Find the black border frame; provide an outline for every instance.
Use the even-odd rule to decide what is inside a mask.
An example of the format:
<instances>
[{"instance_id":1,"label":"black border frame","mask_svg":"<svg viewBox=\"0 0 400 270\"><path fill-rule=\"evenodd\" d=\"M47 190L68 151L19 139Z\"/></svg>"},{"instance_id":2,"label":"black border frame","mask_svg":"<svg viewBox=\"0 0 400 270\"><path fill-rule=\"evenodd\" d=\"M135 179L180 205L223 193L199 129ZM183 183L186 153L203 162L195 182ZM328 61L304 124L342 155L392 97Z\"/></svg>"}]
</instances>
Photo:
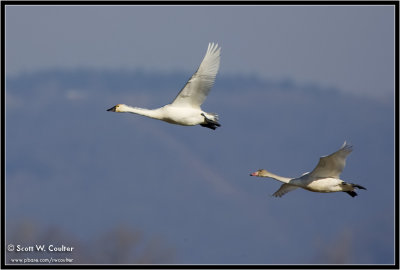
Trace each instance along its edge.
<instances>
[{"instance_id":1,"label":"black border frame","mask_svg":"<svg viewBox=\"0 0 400 270\"><path fill-rule=\"evenodd\" d=\"M399 269L399 182L399 147L398 143L399 133L398 121L399 111L399 1L267 1L183 1L86 1L1 1L1 109L1 208L1 269L70 269L74 268L81 269L95 268L100 269L107 269L111 268L120 269L128 269L132 268L139 269L203 269L207 268L212 269L263 269L267 268L278 269L386 269ZM133 264L121 265L107 264L103 265L99 264L52 264L48 265L40 264L6 264L5 259L6 247L5 236L5 206L6 202L5 185L5 76L5 12L6 6L12 6L14 5L108 5L112 6L117 5L222 5L291 5L319 5L323 6L336 5L349 5L360 6L367 5L394 6L395 14L394 38L395 44L395 82L394 86L395 122L395 177L394 181L395 193L395 205L394 209L395 213L395 263L386 265L372 264L374 265L361 264L357 265L353 264L333 265L318 264L304 265L282 264L283 265L269 264L162 264Z\"/></svg>"}]
</instances>

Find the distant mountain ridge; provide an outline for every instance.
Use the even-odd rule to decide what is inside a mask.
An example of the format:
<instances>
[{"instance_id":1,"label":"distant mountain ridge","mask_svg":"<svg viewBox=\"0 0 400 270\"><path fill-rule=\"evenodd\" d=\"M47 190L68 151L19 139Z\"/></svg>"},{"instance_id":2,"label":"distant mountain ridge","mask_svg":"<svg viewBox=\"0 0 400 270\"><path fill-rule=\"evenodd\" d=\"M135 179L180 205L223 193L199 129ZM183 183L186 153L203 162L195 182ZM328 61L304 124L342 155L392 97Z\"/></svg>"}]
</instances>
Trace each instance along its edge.
<instances>
[{"instance_id":1,"label":"distant mountain ridge","mask_svg":"<svg viewBox=\"0 0 400 270\"><path fill-rule=\"evenodd\" d=\"M54 69L50 70L45 70L27 73L23 73L17 76L8 77L6 81L9 86L16 89L20 89L25 88L29 85L38 85L51 79L60 82L65 87L83 87L93 85L93 83L99 84L117 91L124 90L129 86L136 89L145 88L149 88L155 91L165 88L172 89L178 84L184 86L191 75L190 73L180 72L175 71L170 73L141 71L142 70L104 70L82 69ZM217 75L216 84L234 91L241 91L249 87L252 88L266 87L271 88L278 88L283 91L296 89L300 90L305 89L317 92L321 91L333 93L339 91L337 88L320 86L316 84L310 83L300 84L289 78L265 80L253 75Z\"/></svg>"}]
</instances>

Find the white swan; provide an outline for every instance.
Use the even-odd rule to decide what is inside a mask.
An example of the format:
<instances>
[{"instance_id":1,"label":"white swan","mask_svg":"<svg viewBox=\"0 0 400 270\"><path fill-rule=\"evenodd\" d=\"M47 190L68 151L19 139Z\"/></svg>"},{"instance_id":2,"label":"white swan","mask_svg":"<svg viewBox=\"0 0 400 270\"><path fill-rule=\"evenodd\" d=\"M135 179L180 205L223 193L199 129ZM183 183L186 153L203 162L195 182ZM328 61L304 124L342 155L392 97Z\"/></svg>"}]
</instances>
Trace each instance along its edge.
<instances>
[{"instance_id":1,"label":"white swan","mask_svg":"<svg viewBox=\"0 0 400 270\"><path fill-rule=\"evenodd\" d=\"M303 174L303 175L297 178L288 178L279 176L264 170L259 170L250 174L251 176L268 177L272 178L285 183L281 186L279 190L274 193L273 196L280 197L287 193L300 187L307 190L315 192L321 192L325 193L330 192L337 192L342 191L347 193L353 197L357 196L354 188L367 189L359 185L345 182L339 178L341 173L345 166L346 158L352 151L352 146L348 145L345 141L342 147L337 151L330 155L321 157L317 165L312 172Z\"/></svg>"},{"instance_id":2,"label":"white swan","mask_svg":"<svg viewBox=\"0 0 400 270\"><path fill-rule=\"evenodd\" d=\"M201 106L208 94L215 80L216 75L218 71L220 62L220 46L218 49L218 44L209 43L207 51L198 69L193 75L176 97L171 104L168 104L160 108L151 110L147 109L128 106L124 104L119 104L107 110L108 111L119 112L129 112L161 120L169 123L187 126L200 125L214 130L221 125L218 122L218 115L214 113L209 113L202 111Z\"/></svg>"}]
</instances>

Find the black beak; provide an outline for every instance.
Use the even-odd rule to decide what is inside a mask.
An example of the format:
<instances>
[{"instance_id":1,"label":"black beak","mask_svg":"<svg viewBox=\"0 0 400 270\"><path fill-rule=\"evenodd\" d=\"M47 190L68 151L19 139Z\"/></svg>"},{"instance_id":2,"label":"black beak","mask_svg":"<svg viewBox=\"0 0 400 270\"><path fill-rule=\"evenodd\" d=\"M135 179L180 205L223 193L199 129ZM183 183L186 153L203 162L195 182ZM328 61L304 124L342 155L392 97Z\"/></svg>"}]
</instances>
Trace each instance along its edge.
<instances>
[{"instance_id":1,"label":"black beak","mask_svg":"<svg viewBox=\"0 0 400 270\"><path fill-rule=\"evenodd\" d=\"M115 111L116 106L113 107L107 110L108 111L116 112Z\"/></svg>"}]
</instances>

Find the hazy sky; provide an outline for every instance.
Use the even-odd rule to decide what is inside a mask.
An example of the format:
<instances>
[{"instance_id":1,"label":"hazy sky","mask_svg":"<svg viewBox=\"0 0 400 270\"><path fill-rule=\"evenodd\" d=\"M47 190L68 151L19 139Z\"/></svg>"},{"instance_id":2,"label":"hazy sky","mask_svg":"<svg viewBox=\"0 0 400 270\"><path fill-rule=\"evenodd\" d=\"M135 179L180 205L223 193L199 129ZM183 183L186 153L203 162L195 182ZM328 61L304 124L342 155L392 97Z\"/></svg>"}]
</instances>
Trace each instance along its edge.
<instances>
[{"instance_id":1,"label":"hazy sky","mask_svg":"<svg viewBox=\"0 0 400 270\"><path fill-rule=\"evenodd\" d=\"M346 91L387 97L393 95L394 79L394 6L212 6L126 6L6 6L6 70L8 75L15 75L22 72L53 68L93 67L103 69L117 69L122 68L167 71L182 70L193 73L205 52L208 42L215 41L222 46L220 75L244 73L255 74L263 78L290 78L302 83L312 82Z\"/></svg>"}]
</instances>

